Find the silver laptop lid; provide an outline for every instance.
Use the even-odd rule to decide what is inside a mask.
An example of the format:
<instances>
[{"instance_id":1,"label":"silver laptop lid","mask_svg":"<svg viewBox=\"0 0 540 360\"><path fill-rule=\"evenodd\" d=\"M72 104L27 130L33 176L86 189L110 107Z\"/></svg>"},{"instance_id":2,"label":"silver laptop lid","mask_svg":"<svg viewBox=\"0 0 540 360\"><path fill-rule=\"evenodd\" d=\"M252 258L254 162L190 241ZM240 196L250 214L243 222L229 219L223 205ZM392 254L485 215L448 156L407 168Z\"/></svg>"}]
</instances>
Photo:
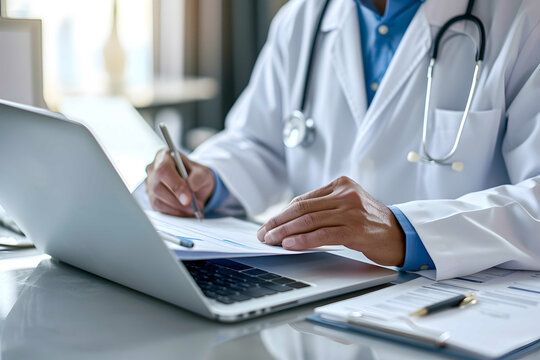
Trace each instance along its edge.
<instances>
[{"instance_id":1,"label":"silver laptop lid","mask_svg":"<svg viewBox=\"0 0 540 360\"><path fill-rule=\"evenodd\" d=\"M0 100L0 202L39 249L63 261L108 279L183 307L206 316L211 316L207 302L189 274L166 247L141 209L131 195L91 132L82 125L51 112Z\"/></svg>"}]
</instances>

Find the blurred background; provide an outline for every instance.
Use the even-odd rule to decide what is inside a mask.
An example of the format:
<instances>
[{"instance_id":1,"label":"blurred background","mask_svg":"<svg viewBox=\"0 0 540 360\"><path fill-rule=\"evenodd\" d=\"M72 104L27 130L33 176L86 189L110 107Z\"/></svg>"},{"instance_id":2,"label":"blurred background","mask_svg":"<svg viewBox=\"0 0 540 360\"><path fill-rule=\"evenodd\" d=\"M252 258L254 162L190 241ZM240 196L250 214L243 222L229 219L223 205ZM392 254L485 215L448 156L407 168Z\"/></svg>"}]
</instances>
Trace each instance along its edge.
<instances>
[{"instance_id":1,"label":"blurred background","mask_svg":"<svg viewBox=\"0 0 540 360\"><path fill-rule=\"evenodd\" d=\"M0 0L0 46L3 54L0 61L0 98L36 105L78 116L100 116L98 109L105 109L109 99L121 99L133 107L152 128L159 122L165 121L172 129L179 146L191 150L208 136L222 128L225 115L247 83L257 55L264 43L272 17L286 1L280 0Z\"/></svg>"}]
</instances>

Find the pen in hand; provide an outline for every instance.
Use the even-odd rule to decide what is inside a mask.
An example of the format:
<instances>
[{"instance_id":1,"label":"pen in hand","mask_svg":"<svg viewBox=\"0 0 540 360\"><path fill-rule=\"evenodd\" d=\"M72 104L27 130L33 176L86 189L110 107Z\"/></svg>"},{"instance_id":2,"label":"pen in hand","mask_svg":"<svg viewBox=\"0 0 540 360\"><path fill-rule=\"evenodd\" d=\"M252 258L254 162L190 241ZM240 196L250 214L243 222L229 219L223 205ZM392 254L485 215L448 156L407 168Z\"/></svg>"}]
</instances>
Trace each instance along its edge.
<instances>
[{"instance_id":1,"label":"pen in hand","mask_svg":"<svg viewBox=\"0 0 540 360\"><path fill-rule=\"evenodd\" d=\"M423 316L450 308L476 304L477 300L474 293L465 293L467 294L458 295L442 301L426 306L414 312L409 314L409 316Z\"/></svg>"},{"instance_id":2,"label":"pen in hand","mask_svg":"<svg viewBox=\"0 0 540 360\"><path fill-rule=\"evenodd\" d=\"M188 182L188 174L184 164L180 155L178 151L175 147L170 136L167 128L165 124L161 123L159 127L168 146L170 154L175 164L177 170L180 175L184 180L192 196L192 207L195 215L200 222L202 220L202 216L199 208L197 202L195 195Z\"/></svg>"}]
</instances>

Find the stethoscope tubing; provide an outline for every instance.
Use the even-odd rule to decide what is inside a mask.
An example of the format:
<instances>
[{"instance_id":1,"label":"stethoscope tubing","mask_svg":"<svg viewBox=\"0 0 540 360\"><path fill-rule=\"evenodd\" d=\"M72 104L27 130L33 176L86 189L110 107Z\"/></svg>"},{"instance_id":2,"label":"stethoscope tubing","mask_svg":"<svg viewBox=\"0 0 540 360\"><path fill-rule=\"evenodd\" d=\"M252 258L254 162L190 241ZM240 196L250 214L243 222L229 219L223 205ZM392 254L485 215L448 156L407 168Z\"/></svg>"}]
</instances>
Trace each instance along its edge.
<instances>
[{"instance_id":1,"label":"stethoscope tubing","mask_svg":"<svg viewBox=\"0 0 540 360\"><path fill-rule=\"evenodd\" d=\"M317 22L317 25L315 29L315 33L312 42L310 51L307 65L306 78L305 78L303 91L300 108L300 112L304 113L307 100L307 96L309 91L309 87L312 74L313 66L317 44L318 37L320 32L321 26L329 4L331 0L326 0L324 4Z\"/></svg>"},{"instance_id":2,"label":"stethoscope tubing","mask_svg":"<svg viewBox=\"0 0 540 360\"><path fill-rule=\"evenodd\" d=\"M485 39L486 37L484 25L480 19L472 14L472 10L474 6L475 0L469 0L465 14L456 16L446 22L437 33L434 39L431 50L431 57L428 69L427 78L427 82L422 135L422 148L424 156L415 155L422 161L442 165L454 165L456 164L447 162L456 152L462 137L463 131L469 116L471 104L475 94L479 77L482 69L482 65L485 53ZM470 21L477 27L479 35L479 42L475 56L476 63L466 105L463 114L457 134L451 149L447 154L441 157L435 157L430 154L428 147L427 134L429 122L429 118L432 84L435 65L442 39L446 31L454 24L462 21ZM321 26L331 0L326 0L318 18L309 54L307 65L306 76L304 80L304 86L301 100L300 109L293 112L287 121L291 121L292 118L304 121L302 132L306 137L297 141L287 141L284 130L284 142L287 147L293 148L299 145L306 146L311 144L315 135L314 121L305 116L305 112L310 83L312 77L313 67L318 38ZM306 121L310 121L310 126L307 125ZM289 131L287 134L293 133Z\"/></svg>"},{"instance_id":3,"label":"stethoscope tubing","mask_svg":"<svg viewBox=\"0 0 540 360\"><path fill-rule=\"evenodd\" d=\"M427 78L426 97L425 101L422 136L422 149L425 156L424 160L431 163L436 163L442 165L453 165L447 162L456 152L462 137L463 131L469 117L470 109L476 90L479 77L482 69L482 65L485 53L485 29L481 20L470 13L474 4L474 0L469 0L466 13L452 18L445 23L437 33L432 45L430 62L428 67ZM432 83L435 66L440 44L445 33L453 24L465 21L469 21L476 25L479 35L479 42L475 56L476 62L470 89L465 107L457 134L451 149L448 153L441 157L435 157L431 155L428 148L427 133L428 128Z\"/></svg>"}]
</instances>

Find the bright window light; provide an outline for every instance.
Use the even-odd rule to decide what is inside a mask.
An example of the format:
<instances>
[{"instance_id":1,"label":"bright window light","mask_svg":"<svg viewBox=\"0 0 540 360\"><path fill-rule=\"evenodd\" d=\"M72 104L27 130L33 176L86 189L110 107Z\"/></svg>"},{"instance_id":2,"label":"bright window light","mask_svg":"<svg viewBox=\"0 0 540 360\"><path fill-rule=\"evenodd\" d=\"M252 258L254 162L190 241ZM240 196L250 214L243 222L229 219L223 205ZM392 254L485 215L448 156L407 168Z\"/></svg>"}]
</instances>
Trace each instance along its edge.
<instances>
[{"instance_id":1,"label":"bright window light","mask_svg":"<svg viewBox=\"0 0 540 360\"><path fill-rule=\"evenodd\" d=\"M41 18L43 23L43 56L45 99L52 108L60 101L63 96L107 94L108 80L103 52L103 48L110 36L113 17L114 0L8 0L6 11L7 17L18 18ZM118 35L126 57L124 77L125 88L146 86L153 81L152 16L152 0L118 0Z\"/></svg>"}]
</instances>

